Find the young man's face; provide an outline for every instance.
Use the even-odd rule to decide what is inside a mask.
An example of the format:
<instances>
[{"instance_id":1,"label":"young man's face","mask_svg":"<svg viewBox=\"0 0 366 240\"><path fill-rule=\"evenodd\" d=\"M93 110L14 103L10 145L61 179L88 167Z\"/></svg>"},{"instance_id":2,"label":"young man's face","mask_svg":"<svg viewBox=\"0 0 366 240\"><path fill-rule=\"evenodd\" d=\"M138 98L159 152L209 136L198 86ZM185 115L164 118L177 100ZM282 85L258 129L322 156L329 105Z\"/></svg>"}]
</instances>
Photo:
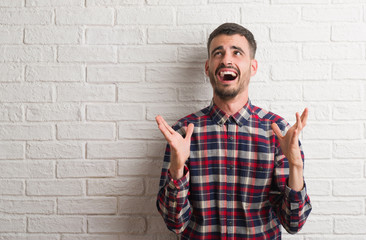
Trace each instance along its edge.
<instances>
[{"instance_id":1,"label":"young man's face","mask_svg":"<svg viewBox=\"0 0 366 240\"><path fill-rule=\"evenodd\" d=\"M251 76L254 76L257 70L257 62L255 59L251 59L249 44L245 37L238 34L232 35L230 36L222 34L214 38L210 44L209 57L205 66L206 75L209 76L215 94L223 100L229 100L235 98L238 94L248 90L248 86Z\"/></svg>"}]
</instances>

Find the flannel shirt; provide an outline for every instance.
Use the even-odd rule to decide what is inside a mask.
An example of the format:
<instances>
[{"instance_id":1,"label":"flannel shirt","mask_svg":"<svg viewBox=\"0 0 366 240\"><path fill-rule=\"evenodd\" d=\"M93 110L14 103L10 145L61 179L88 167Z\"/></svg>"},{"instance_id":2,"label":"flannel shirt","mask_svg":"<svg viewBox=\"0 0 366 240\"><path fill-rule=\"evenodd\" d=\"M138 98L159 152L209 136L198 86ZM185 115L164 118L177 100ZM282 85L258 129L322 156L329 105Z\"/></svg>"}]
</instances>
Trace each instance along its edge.
<instances>
[{"instance_id":1,"label":"flannel shirt","mask_svg":"<svg viewBox=\"0 0 366 240\"><path fill-rule=\"evenodd\" d=\"M236 114L229 116L217 107L214 103L198 112L181 119L172 128L184 136L185 132L184 127L190 123L194 123L194 131L191 140L190 156L185 165L184 175L181 179L173 180L169 173L170 151L169 144L166 149L160 181L160 187L157 199L157 208L169 229L180 235L180 239L205 239L281 239L281 224L291 234L298 232L304 224L311 210L310 200L306 192L306 186L298 193L287 186L289 167L286 157L282 154L278 140L271 127L271 123L276 122L284 135L290 125L279 116L255 106L248 100L247 104ZM304 162L304 156L300 142L301 155Z\"/></svg>"}]
</instances>

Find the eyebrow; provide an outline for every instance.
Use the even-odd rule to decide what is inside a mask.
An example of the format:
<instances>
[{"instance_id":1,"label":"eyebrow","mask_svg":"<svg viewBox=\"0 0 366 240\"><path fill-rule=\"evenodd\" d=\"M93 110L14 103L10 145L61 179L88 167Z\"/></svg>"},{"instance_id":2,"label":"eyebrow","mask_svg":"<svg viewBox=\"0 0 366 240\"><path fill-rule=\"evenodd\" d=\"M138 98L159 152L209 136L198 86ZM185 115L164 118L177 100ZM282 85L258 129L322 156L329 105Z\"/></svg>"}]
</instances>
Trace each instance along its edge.
<instances>
[{"instance_id":1,"label":"eyebrow","mask_svg":"<svg viewBox=\"0 0 366 240\"><path fill-rule=\"evenodd\" d=\"M230 49L240 50L239 51L245 54L245 52L242 48L235 46L231 46ZM215 48L211 51L211 55L218 50L222 50L223 48L223 46L219 46Z\"/></svg>"}]
</instances>

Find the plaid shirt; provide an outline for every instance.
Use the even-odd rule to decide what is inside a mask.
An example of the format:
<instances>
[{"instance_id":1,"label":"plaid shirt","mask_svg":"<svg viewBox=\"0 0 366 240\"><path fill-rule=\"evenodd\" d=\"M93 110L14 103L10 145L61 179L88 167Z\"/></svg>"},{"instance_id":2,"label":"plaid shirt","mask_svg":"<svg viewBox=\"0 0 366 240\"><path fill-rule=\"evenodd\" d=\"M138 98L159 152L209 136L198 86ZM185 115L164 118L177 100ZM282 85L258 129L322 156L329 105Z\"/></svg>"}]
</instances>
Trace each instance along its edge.
<instances>
[{"instance_id":1,"label":"plaid shirt","mask_svg":"<svg viewBox=\"0 0 366 240\"><path fill-rule=\"evenodd\" d=\"M280 149L278 140L271 128L271 123L276 122L284 135L290 125L282 118L253 105L249 102L236 114L229 116L212 103L207 107L178 121L173 127L177 131L184 136L185 132L183 127L194 122L194 130L191 140L190 156L185 165L184 177L178 180L173 180L169 174L170 149L168 144L165 153L157 202L158 209L169 229L180 234L181 239L277 239L281 239L280 223L290 233L296 233L302 228L311 210L310 200L306 192L306 188L299 192L294 191L287 186L287 180L289 172L288 162ZM304 160L302 149L301 154Z\"/></svg>"}]
</instances>

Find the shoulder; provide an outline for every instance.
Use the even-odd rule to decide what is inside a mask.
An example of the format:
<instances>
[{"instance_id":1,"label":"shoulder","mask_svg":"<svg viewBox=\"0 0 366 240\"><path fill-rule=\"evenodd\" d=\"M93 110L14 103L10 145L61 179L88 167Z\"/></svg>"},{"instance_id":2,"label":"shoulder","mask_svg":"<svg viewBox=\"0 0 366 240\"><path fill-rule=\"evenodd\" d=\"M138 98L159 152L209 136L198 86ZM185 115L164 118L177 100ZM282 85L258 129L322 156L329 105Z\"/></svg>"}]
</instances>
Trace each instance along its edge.
<instances>
[{"instance_id":1,"label":"shoulder","mask_svg":"<svg viewBox=\"0 0 366 240\"><path fill-rule=\"evenodd\" d=\"M278 125L281 130L285 130L289 125L289 123L282 117L272 112L259 107L253 105L252 118L264 123L270 124L275 123Z\"/></svg>"},{"instance_id":2,"label":"shoulder","mask_svg":"<svg viewBox=\"0 0 366 240\"><path fill-rule=\"evenodd\" d=\"M209 109L209 107L206 107L194 113L188 115L180 119L173 125L173 129L177 131L182 128L187 126L191 123L193 123L195 125L200 122L204 119L208 117Z\"/></svg>"}]
</instances>

